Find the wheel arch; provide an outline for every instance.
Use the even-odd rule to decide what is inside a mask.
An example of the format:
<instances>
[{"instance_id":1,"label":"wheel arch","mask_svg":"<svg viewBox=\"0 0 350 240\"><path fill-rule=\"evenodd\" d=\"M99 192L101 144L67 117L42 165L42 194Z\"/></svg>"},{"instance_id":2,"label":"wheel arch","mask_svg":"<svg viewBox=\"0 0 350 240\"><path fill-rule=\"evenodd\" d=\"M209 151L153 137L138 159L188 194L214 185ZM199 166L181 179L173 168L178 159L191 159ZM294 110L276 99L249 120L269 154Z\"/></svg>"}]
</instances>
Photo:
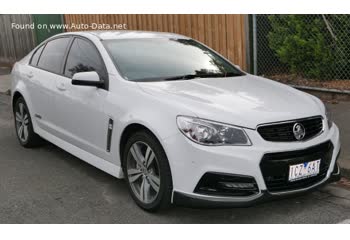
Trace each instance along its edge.
<instances>
[{"instance_id":1,"label":"wheel arch","mask_svg":"<svg viewBox=\"0 0 350 240\"><path fill-rule=\"evenodd\" d=\"M13 111L16 101L21 97L23 98L26 104L30 115L33 117L33 106L31 101L30 100L29 96L28 96L25 94L26 92L24 86L21 86L20 84L19 88L17 88L13 91L12 96L11 102L12 106L12 111ZM37 128L36 122L32 119L32 122L34 130L34 132Z\"/></svg>"},{"instance_id":2,"label":"wheel arch","mask_svg":"<svg viewBox=\"0 0 350 240\"><path fill-rule=\"evenodd\" d=\"M118 155L119 153L121 167L123 168L123 157L124 149L128 139L130 138L133 133L140 131L145 131L154 136L155 138L163 149L166 155L167 155L166 151L163 145L160 141L158 136L152 130L146 126L140 123L130 123L130 124L126 126L122 132L119 143L119 150Z\"/></svg>"},{"instance_id":3,"label":"wheel arch","mask_svg":"<svg viewBox=\"0 0 350 240\"><path fill-rule=\"evenodd\" d=\"M13 93L11 104L12 104L12 110L14 107L16 102L20 97L24 98L22 94L17 90Z\"/></svg>"}]
</instances>

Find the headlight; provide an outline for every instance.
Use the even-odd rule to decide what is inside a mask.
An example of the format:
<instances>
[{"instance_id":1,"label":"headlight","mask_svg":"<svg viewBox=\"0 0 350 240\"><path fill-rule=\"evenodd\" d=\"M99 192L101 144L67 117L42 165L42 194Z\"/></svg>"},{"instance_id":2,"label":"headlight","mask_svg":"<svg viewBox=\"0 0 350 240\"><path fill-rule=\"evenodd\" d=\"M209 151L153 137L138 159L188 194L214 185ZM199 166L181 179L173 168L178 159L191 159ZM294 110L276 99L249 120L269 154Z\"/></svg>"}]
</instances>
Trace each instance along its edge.
<instances>
[{"instance_id":1,"label":"headlight","mask_svg":"<svg viewBox=\"0 0 350 240\"><path fill-rule=\"evenodd\" d=\"M177 123L178 127L183 134L188 138L193 141L200 144L207 145L217 146L224 145L244 145L248 146L252 145L245 131L241 128L219 123L192 117L178 116L177 119Z\"/></svg>"},{"instance_id":2,"label":"headlight","mask_svg":"<svg viewBox=\"0 0 350 240\"><path fill-rule=\"evenodd\" d=\"M327 120L328 127L330 130L333 124L332 115L330 111L329 112L329 108L325 105L325 113Z\"/></svg>"}]
</instances>

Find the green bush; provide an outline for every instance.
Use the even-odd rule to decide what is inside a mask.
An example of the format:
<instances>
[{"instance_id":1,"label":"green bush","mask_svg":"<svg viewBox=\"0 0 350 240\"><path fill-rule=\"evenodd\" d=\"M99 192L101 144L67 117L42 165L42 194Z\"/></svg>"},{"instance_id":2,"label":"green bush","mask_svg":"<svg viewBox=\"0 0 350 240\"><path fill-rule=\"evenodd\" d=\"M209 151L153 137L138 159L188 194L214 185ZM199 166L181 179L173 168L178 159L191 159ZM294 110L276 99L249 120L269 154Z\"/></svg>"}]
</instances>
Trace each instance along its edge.
<instances>
[{"instance_id":1,"label":"green bush","mask_svg":"<svg viewBox=\"0 0 350 240\"><path fill-rule=\"evenodd\" d=\"M330 69L334 69L335 65L335 56L331 46L333 40L327 29L321 15L271 15L269 18L272 29L268 35L269 45L272 50L274 50L280 61L288 65L290 69L291 73L297 74L309 78L325 79L332 78Z\"/></svg>"}]
</instances>

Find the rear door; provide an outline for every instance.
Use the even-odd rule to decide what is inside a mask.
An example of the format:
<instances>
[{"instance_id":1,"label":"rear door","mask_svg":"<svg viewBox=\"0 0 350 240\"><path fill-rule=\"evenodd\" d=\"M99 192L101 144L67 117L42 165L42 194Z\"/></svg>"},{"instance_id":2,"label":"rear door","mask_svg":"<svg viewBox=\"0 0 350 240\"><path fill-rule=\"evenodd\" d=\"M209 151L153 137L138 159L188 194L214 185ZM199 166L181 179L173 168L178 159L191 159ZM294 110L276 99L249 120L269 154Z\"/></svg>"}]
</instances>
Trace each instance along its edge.
<instances>
[{"instance_id":1,"label":"rear door","mask_svg":"<svg viewBox=\"0 0 350 240\"><path fill-rule=\"evenodd\" d=\"M62 78L63 61L70 41L70 37L59 37L44 44L38 48L31 58L29 70L27 74L30 97L32 101L33 109L32 117L37 123L40 128L51 133L54 133L56 128L53 123L55 111L54 101L55 91L55 84L58 78Z\"/></svg>"},{"instance_id":2,"label":"rear door","mask_svg":"<svg viewBox=\"0 0 350 240\"><path fill-rule=\"evenodd\" d=\"M102 80L108 82L108 74L103 60L94 44L90 40L79 37L75 37L70 47L67 57L64 69L64 77L56 79L56 95L55 100L56 110L55 124L62 130L62 139L86 151L107 160L109 155L107 147L107 131L109 119L104 110L104 104L108 94L108 89L85 86L77 86L71 84L72 78L75 73L90 71L96 71Z\"/></svg>"}]
</instances>

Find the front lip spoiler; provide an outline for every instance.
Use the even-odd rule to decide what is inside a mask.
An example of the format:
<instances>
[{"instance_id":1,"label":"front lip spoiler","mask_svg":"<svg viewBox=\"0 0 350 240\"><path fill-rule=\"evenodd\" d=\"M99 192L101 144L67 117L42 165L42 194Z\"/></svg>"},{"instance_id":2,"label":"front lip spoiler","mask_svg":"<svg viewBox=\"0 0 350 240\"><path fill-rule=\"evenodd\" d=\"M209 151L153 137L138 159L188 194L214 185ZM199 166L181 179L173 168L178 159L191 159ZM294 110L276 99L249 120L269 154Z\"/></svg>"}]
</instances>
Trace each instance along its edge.
<instances>
[{"instance_id":1,"label":"front lip spoiler","mask_svg":"<svg viewBox=\"0 0 350 240\"><path fill-rule=\"evenodd\" d=\"M271 193L266 190L262 190L259 194L244 198L226 197L219 197L204 195L194 195L180 192L176 191L173 192L173 204L180 206L195 208L217 208L240 207L249 207L261 203L269 201L291 197L300 195L305 193L314 191L318 188L330 183L333 182L339 181L341 177L340 170L336 173L332 173L329 178L322 181L310 187L302 189L286 192L275 194L277 193Z\"/></svg>"}]
</instances>

